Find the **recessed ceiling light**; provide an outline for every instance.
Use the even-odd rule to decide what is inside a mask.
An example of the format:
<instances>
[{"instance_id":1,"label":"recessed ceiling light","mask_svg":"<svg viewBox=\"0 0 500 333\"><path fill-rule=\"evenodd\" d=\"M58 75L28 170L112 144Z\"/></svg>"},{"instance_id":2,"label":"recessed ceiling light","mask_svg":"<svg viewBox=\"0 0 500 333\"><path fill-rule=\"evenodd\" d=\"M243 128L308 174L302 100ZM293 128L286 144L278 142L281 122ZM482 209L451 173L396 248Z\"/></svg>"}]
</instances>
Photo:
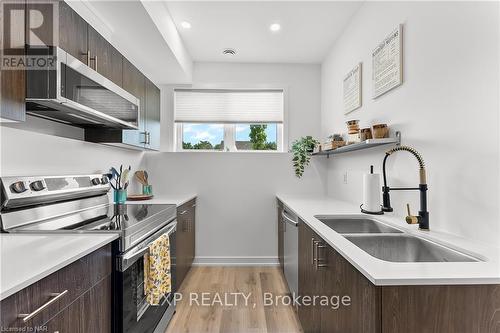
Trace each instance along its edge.
<instances>
[{"instance_id":1,"label":"recessed ceiling light","mask_svg":"<svg viewBox=\"0 0 500 333\"><path fill-rule=\"evenodd\" d=\"M234 49L229 48L225 49L221 52L225 55L232 56L236 55L236 50Z\"/></svg>"},{"instance_id":2,"label":"recessed ceiling light","mask_svg":"<svg viewBox=\"0 0 500 333\"><path fill-rule=\"evenodd\" d=\"M189 22L185 21L181 22L181 24L182 28L186 29L190 29L191 28L191 24Z\"/></svg>"},{"instance_id":3,"label":"recessed ceiling light","mask_svg":"<svg viewBox=\"0 0 500 333\"><path fill-rule=\"evenodd\" d=\"M269 28L271 31L276 32L280 30L281 29L281 25L277 23L272 23L274 24L271 24Z\"/></svg>"}]
</instances>

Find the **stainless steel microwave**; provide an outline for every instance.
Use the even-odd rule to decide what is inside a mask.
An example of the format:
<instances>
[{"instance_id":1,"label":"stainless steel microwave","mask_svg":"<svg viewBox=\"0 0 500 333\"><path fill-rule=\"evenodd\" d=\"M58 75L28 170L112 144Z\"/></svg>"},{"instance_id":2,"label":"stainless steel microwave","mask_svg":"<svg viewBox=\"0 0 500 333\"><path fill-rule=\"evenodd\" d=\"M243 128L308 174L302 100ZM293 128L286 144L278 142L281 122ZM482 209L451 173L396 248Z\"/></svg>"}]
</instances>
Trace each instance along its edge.
<instances>
[{"instance_id":1,"label":"stainless steel microwave","mask_svg":"<svg viewBox=\"0 0 500 333\"><path fill-rule=\"evenodd\" d=\"M138 129L140 114L139 99L62 49L55 47L47 51L48 56L53 58L52 64L45 67L30 69L26 71L26 112L31 115L85 128L99 127L123 129Z\"/></svg>"}]
</instances>

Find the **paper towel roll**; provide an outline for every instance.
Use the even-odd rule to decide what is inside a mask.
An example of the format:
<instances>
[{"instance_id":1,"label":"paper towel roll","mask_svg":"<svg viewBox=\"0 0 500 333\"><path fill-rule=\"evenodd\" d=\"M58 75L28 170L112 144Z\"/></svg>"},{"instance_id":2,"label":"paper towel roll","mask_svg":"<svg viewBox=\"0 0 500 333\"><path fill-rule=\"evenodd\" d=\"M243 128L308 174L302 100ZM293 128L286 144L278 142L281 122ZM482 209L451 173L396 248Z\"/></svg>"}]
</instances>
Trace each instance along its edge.
<instances>
[{"instance_id":1,"label":"paper towel roll","mask_svg":"<svg viewBox=\"0 0 500 333\"><path fill-rule=\"evenodd\" d=\"M364 174L363 181L363 204L362 208L366 211L371 212L381 212L381 199L380 174Z\"/></svg>"}]
</instances>

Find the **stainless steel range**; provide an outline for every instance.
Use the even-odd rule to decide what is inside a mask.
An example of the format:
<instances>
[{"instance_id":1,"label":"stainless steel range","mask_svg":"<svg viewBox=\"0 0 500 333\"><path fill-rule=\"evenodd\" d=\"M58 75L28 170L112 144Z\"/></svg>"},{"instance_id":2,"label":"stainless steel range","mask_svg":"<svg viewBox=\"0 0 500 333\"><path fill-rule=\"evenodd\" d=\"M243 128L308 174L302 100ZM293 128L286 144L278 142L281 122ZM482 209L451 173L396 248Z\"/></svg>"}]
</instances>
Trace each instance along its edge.
<instances>
[{"instance_id":1,"label":"stainless steel range","mask_svg":"<svg viewBox=\"0 0 500 333\"><path fill-rule=\"evenodd\" d=\"M110 203L107 194L110 189L109 181L106 175L94 174L88 175L29 177L2 177L1 182L1 210L0 219L2 231L12 233L97 233L110 232L119 234L119 238L113 245L114 264L113 273L113 332L163 332L175 310L175 305L172 301L175 288L175 258L176 205L150 205L146 204L116 205ZM150 306L146 301L143 284L144 274L144 257L148 251L148 245L165 233L170 237L172 264L171 268L173 292L165 296L159 306Z\"/></svg>"}]
</instances>

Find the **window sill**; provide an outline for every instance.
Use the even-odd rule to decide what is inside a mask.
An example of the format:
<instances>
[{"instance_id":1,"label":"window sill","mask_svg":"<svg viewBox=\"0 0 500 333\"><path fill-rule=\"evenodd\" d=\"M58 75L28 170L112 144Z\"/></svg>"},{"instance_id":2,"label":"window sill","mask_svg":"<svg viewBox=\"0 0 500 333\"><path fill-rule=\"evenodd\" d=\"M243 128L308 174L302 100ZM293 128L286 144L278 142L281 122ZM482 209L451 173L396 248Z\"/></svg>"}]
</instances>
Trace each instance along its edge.
<instances>
[{"instance_id":1,"label":"window sill","mask_svg":"<svg viewBox=\"0 0 500 333\"><path fill-rule=\"evenodd\" d=\"M181 151L171 151L174 153L204 153L225 154L288 154L288 152L282 151L264 151L266 150L258 151L221 151L201 150L183 150Z\"/></svg>"}]
</instances>

